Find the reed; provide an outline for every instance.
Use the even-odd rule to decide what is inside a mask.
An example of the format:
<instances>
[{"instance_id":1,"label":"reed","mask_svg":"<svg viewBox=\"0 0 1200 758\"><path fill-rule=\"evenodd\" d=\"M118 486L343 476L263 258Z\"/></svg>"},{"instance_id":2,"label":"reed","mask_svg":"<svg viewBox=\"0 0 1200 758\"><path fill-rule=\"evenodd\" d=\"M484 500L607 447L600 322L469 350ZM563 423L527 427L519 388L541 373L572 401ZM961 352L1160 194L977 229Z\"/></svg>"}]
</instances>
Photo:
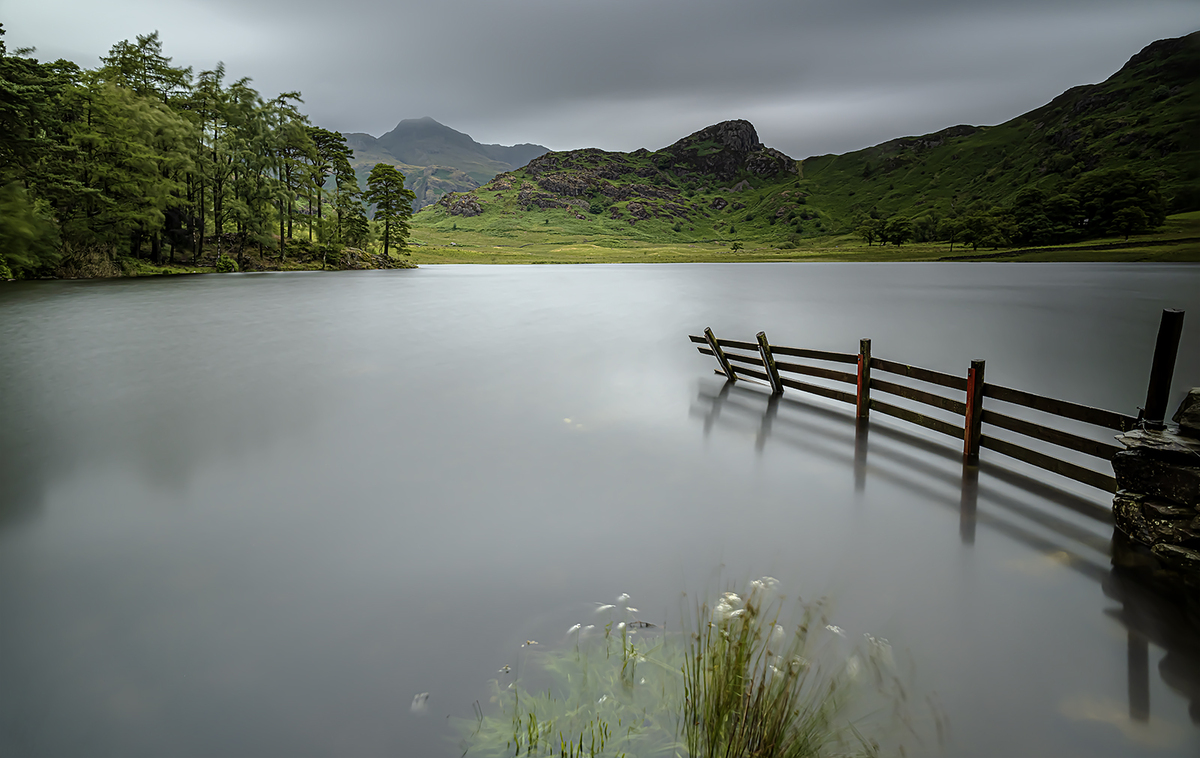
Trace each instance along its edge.
<instances>
[{"instance_id":1,"label":"reed","mask_svg":"<svg viewBox=\"0 0 1200 758\"><path fill-rule=\"evenodd\" d=\"M879 746L862 736L844 711L855 700L864 663L860 652L844 656L823 654L819 640L824 632L837 637L842 631L828 623L825 601L801 605L801 616L790 635L780 622L784 601L771 578L753 581L746 599L726 591L713 608L702 604L697 614L697 630L692 632L683 670L684 685L683 740L689 755L695 758L803 758L839 755L877 755ZM874 642L881 651L885 643Z\"/></svg>"},{"instance_id":2,"label":"reed","mask_svg":"<svg viewBox=\"0 0 1200 758\"><path fill-rule=\"evenodd\" d=\"M875 738L912 723L905 713L907 695L896 674L888 641L866 635L855 645L829 620L826 600L788 606L772 578L752 581L743 596L730 591L693 609L694 628L684 633L646 627L629 616L612 618L603 626L572 626L566 647L522 646L515 666L505 666L492 681L486 709L476 702L474 719L460 722L463 756L618 756L626 758L818 758L880 755L881 749Z\"/></svg>"}]
</instances>

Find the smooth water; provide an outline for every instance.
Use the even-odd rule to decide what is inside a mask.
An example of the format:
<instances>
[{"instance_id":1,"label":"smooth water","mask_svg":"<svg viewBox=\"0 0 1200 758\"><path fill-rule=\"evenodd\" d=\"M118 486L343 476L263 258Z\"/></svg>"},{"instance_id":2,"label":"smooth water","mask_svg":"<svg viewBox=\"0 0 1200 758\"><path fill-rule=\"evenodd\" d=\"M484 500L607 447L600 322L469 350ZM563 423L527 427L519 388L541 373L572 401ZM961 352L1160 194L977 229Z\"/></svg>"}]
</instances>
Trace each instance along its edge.
<instances>
[{"instance_id":1,"label":"smooth water","mask_svg":"<svg viewBox=\"0 0 1200 758\"><path fill-rule=\"evenodd\" d=\"M857 441L849 407L790 392L775 404L759 386L726 388L686 337L712 325L717 335L847 352L871 336L876 356L960 374L983 357L989 381L1133 414L1143 399L1161 309L1189 309L1171 403L1200 378L1200 266L1031 264L752 264L748 265L432 267L411 271L198 276L189 278L0 284L0 754L7 756L460 756L447 716L466 716L500 666L514 661L524 640L563 645L567 628L626 591L644 618L668 622L713 583L770 575L804 598L829 593L841 628L885 636L915 671L914 692L932 697L949 720L946 742L923 750L948 755L1199 755L1199 676L1189 633L1144 617L1171 610L1111 574L1107 495L985 452L974 513L962 507L960 454L953 440L880 416ZM419 692L430 692L426 714L409 710Z\"/></svg>"}]
</instances>

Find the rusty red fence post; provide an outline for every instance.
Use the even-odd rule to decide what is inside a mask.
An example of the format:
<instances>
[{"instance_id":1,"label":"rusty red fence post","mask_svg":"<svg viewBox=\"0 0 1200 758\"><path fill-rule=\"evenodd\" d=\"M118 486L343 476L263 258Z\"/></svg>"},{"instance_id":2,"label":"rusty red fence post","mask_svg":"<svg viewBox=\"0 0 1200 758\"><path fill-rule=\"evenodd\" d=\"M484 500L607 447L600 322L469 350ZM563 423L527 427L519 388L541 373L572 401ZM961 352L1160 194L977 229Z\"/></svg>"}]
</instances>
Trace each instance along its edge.
<instances>
[{"instance_id":1,"label":"rusty red fence post","mask_svg":"<svg viewBox=\"0 0 1200 758\"><path fill-rule=\"evenodd\" d=\"M857 365L856 417L861 420L869 418L870 402L870 386L871 340L867 338L861 339Z\"/></svg>"},{"instance_id":2,"label":"rusty red fence post","mask_svg":"<svg viewBox=\"0 0 1200 758\"><path fill-rule=\"evenodd\" d=\"M977 464L979 457L981 431L985 360L973 360L968 371L967 382L966 412L964 424L964 446L963 450L964 462L968 464Z\"/></svg>"}]
</instances>

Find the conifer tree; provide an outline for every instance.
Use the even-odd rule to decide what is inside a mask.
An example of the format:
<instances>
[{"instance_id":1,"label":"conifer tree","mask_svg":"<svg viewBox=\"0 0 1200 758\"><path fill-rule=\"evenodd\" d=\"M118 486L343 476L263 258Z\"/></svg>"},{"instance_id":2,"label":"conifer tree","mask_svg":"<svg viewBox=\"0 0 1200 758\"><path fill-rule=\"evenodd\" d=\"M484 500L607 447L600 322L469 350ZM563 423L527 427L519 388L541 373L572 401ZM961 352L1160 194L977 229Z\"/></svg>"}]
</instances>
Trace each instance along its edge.
<instances>
[{"instance_id":1,"label":"conifer tree","mask_svg":"<svg viewBox=\"0 0 1200 758\"><path fill-rule=\"evenodd\" d=\"M375 220L383 222L384 257L388 257L390 247L394 244L401 251L405 250L412 210L411 204L415 198L415 194L404 186L405 176L393 166L385 163L377 163L373 168L368 179L368 188L363 197L375 206Z\"/></svg>"}]
</instances>

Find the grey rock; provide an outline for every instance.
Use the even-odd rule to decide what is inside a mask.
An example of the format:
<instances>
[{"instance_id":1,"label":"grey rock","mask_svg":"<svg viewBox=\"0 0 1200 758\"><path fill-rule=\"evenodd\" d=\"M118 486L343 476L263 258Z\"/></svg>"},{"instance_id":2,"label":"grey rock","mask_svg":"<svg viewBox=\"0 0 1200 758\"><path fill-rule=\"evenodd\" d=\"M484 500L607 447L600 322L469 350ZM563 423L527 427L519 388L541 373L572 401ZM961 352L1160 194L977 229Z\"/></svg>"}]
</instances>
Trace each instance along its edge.
<instances>
[{"instance_id":1,"label":"grey rock","mask_svg":"<svg viewBox=\"0 0 1200 758\"><path fill-rule=\"evenodd\" d=\"M1154 555L1173 567L1193 572L1200 573L1200 551L1176 545L1166 544L1153 546L1152 551Z\"/></svg>"},{"instance_id":2,"label":"grey rock","mask_svg":"<svg viewBox=\"0 0 1200 758\"><path fill-rule=\"evenodd\" d=\"M1112 463L1119 489L1151 495L1171 501L1176 504L1195 507L1200 504L1200 466L1186 465L1165 461L1144 449L1126 449L1115 454Z\"/></svg>"},{"instance_id":3,"label":"grey rock","mask_svg":"<svg viewBox=\"0 0 1200 758\"><path fill-rule=\"evenodd\" d=\"M441 198L437 204L443 205L451 215L470 217L479 215L484 211L476 195L471 194L449 193Z\"/></svg>"},{"instance_id":4,"label":"grey rock","mask_svg":"<svg viewBox=\"0 0 1200 758\"><path fill-rule=\"evenodd\" d=\"M1113 506L1114 525L1121 531L1139 543L1152 547L1159 544L1192 545L1200 547L1200 530L1195 529L1193 519L1181 518L1158 518L1159 509L1163 504L1143 494L1122 490L1114 497Z\"/></svg>"},{"instance_id":5,"label":"grey rock","mask_svg":"<svg viewBox=\"0 0 1200 758\"><path fill-rule=\"evenodd\" d=\"M1191 388L1172 418L1180 427L1180 433L1193 438L1200 438L1200 387Z\"/></svg>"}]
</instances>

